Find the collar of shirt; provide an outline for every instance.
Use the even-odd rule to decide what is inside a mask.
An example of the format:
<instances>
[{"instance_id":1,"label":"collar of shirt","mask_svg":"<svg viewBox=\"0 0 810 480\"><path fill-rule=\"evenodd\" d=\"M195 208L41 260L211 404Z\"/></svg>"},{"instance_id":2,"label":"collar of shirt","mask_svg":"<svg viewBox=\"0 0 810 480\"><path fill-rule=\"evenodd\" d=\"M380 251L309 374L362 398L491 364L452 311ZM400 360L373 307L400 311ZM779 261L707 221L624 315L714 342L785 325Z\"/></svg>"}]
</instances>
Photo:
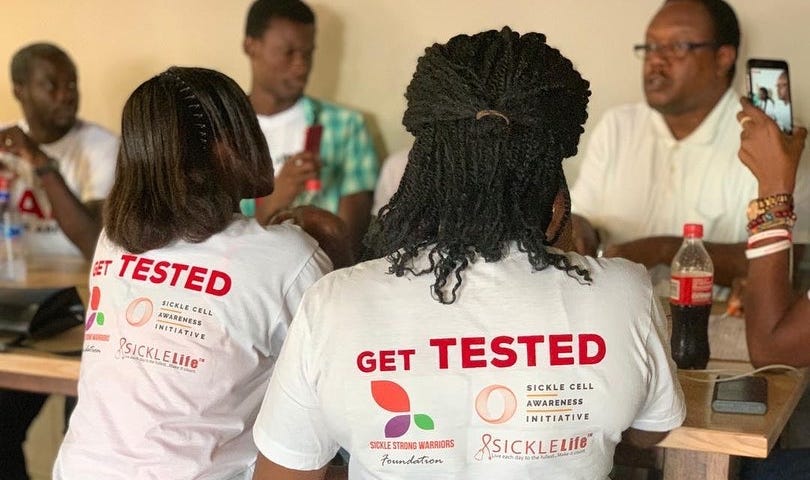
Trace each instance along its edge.
<instances>
[{"instance_id":1,"label":"collar of shirt","mask_svg":"<svg viewBox=\"0 0 810 480\"><path fill-rule=\"evenodd\" d=\"M699 145L708 145L713 143L724 122L726 122L731 112L739 111L738 95L730 87L717 103L709 114L698 127L698 128L685 138L679 141L674 138L662 115L656 111L652 110L653 129L656 135L673 145L677 143Z\"/></svg>"}]
</instances>

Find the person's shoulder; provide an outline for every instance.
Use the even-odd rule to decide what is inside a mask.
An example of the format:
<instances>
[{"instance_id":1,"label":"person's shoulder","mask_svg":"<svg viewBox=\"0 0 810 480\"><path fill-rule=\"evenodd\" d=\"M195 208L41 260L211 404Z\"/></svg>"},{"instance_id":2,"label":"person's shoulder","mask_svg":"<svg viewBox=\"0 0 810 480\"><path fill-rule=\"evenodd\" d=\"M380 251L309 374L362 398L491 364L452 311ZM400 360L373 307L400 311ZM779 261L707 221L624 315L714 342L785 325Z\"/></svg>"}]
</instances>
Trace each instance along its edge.
<instances>
[{"instance_id":1,"label":"person's shoulder","mask_svg":"<svg viewBox=\"0 0 810 480\"><path fill-rule=\"evenodd\" d=\"M358 291L357 285L370 285L366 282L372 282L378 285L386 276L390 263L384 258L378 258L361 262L352 266L335 270L327 274L316 282L311 288L325 298L329 298L331 302L339 302L345 297L335 293L345 288L346 286L351 285L351 291Z\"/></svg>"},{"instance_id":2,"label":"person's shoulder","mask_svg":"<svg viewBox=\"0 0 810 480\"><path fill-rule=\"evenodd\" d=\"M331 102L306 96L303 99L307 108L313 111L319 111L319 115L323 118L338 118L347 121L352 121L363 122L363 114L356 110Z\"/></svg>"},{"instance_id":3,"label":"person's shoulder","mask_svg":"<svg viewBox=\"0 0 810 480\"><path fill-rule=\"evenodd\" d=\"M96 123L81 119L77 119L74 129L75 134L84 141L94 144L100 144L104 143L109 144L118 144L118 136L106 128Z\"/></svg>"},{"instance_id":4,"label":"person's shoulder","mask_svg":"<svg viewBox=\"0 0 810 480\"><path fill-rule=\"evenodd\" d=\"M573 264L579 265L588 270L592 279L592 286L602 289L622 291L628 294L635 292L643 296L649 296L652 288L648 272L643 265L621 258L611 258L583 256L573 252L567 252L566 255Z\"/></svg>"},{"instance_id":5,"label":"person's shoulder","mask_svg":"<svg viewBox=\"0 0 810 480\"><path fill-rule=\"evenodd\" d=\"M254 265L258 259L273 259L273 261L288 264L298 264L308 261L318 248L318 242L293 223L285 223L274 225L262 226L253 218L239 216L213 238L215 250L225 252L238 252L238 255L233 255L233 262L242 259Z\"/></svg>"},{"instance_id":6,"label":"person's shoulder","mask_svg":"<svg viewBox=\"0 0 810 480\"><path fill-rule=\"evenodd\" d=\"M627 125L631 126L641 121L643 121L651 115L653 111L645 102L636 102L623 104L612 107L605 111L601 119L601 123L608 123L619 126Z\"/></svg>"}]
</instances>

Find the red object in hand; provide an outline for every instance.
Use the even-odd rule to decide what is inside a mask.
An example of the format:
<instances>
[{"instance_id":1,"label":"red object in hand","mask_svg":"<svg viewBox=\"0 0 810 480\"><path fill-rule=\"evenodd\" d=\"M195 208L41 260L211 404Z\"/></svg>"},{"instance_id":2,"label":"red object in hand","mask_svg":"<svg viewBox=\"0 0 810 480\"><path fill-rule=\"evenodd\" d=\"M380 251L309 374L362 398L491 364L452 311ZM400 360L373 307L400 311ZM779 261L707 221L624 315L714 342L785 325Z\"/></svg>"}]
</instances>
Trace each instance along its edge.
<instances>
[{"instance_id":1,"label":"red object in hand","mask_svg":"<svg viewBox=\"0 0 810 480\"><path fill-rule=\"evenodd\" d=\"M320 179L314 178L316 179L310 179L305 181L304 187L305 191L316 192L321 190L322 184Z\"/></svg>"},{"instance_id":2,"label":"red object in hand","mask_svg":"<svg viewBox=\"0 0 810 480\"><path fill-rule=\"evenodd\" d=\"M308 127L305 134L305 140L304 151L309 152L315 154L319 154L320 148L321 139L323 130L323 126L319 124L315 124Z\"/></svg>"},{"instance_id":3,"label":"red object in hand","mask_svg":"<svg viewBox=\"0 0 810 480\"><path fill-rule=\"evenodd\" d=\"M318 155L320 150L320 146L323 130L323 126L319 124L313 124L306 129L304 150L311 153ZM316 178L305 181L304 187L305 191L310 192L317 192L321 190L322 186L320 179Z\"/></svg>"}]
</instances>

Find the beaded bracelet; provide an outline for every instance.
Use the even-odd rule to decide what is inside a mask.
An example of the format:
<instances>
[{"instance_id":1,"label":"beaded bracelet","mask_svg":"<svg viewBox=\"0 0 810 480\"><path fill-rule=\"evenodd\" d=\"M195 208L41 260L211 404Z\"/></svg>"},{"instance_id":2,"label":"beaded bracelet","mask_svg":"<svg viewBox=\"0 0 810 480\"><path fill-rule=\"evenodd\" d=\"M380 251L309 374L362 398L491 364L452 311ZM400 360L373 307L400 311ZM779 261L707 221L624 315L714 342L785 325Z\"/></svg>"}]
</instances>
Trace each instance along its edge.
<instances>
[{"instance_id":1,"label":"beaded bracelet","mask_svg":"<svg viewBox=\"0 0 810 480\"><path fill-rule=\"evenodd\" d=\"M748 223L746 227L749 233L752 234L771 229L784 226L790 228L794 227L796 220L796 213L792 210L785 210L781 211L775 212L768 211Z\"/></svg>"},{"instance_id":2,"label":"beaded bracelet","mask_svg":"<svg viewBox=\"0 0 810 480\"><path fill-rule=\"evenodd\" d=\"M750 260L786 250L792 248L792 242L789 240L783 240L778 242L755 248L750 248L745 251L746 258Z\"/></svg>"},{"instance_id":3,"label":"beaded bracelet","mask_svg":"<svg viewBox=\"0 0 810 480\"><path fill-rule=\"evenodd\" d=\"M769 230L765 230L754 234L749 237L747 244L748 248L752 248L754 244L763 240L774 238L785 238L792 241L792 234L790 230L786 229L771 229Z\"/></svg>"},{"instance_id":4,"label":"beaded bracelet","mask_svg":"<svg viewBox=\"0 0 810 480\"><path fill-rule=\"evenodd\" d=\"M750 201L748 206L747 213L748 219L752 220L776 206L788 206L792 211L794 204L793 195L788 193L781 193L755 199Z\"/></svg>"}]
</instances>

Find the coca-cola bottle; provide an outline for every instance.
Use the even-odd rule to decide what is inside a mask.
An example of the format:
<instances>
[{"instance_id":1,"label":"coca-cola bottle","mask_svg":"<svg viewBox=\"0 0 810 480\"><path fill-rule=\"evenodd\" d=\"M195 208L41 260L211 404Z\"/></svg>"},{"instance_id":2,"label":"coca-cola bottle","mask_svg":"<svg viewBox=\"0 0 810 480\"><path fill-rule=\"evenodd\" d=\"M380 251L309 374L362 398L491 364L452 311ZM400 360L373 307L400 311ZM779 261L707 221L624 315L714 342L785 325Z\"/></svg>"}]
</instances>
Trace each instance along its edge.
<instances>
[{"instance_id":1,"label":"coca-cola bottle","mask_svg":"<svg viewBox=\"0 0 810 480\"><path fill-rule=\"evenodd\" d=\"M711 259L702 242L703 228L702 224L685 224L683 228L683 243L673 259L671 266L671 279L670 300L672 323L671 349L673 358L678 367L682 369L705 369L710 355L708 336L708 325L712 300L713 274L714 269Z\"/></svg>"}]
</instances>

